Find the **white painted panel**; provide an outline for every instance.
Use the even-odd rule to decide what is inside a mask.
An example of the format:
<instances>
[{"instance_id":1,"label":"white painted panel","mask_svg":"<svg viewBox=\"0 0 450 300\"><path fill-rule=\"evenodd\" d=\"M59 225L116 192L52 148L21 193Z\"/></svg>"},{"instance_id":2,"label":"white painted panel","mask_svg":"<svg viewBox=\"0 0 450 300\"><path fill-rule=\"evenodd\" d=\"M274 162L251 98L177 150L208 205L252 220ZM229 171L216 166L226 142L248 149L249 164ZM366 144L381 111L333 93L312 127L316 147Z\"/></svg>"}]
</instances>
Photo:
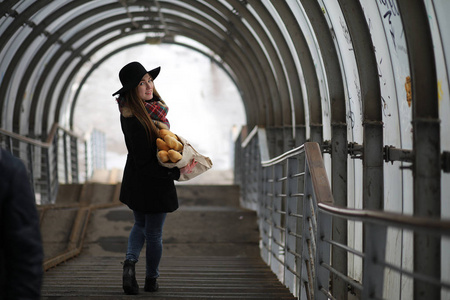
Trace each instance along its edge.
<instances>
[{"instance_id":1,"label":"white painted panel","mask_svg":"<svg viewBox=\"0 0 450 300\"><path fill-rule=\"evenodd\" d=\"M379 17L380 22L375 30L379 34L384 31L385 43L380 39L374 38L377 60L380 71L380 86L383 97L384 144L411 150L412 146L412 108L410 98L407 97L408 83L410 75L406 41L404 37L402 22L396 1L377 1ZM413 200L413 183L412 172L408 170L400 171L401 163L384 164L385 210L403 213L412 214ZM399 230L389 229L386 257L386 261L412 270L413 257L412 236ZM388 299L412 299L412 280L395 272L390 271L385 274L385 283L383 296ZM382 51L379 47L383 47Z\"/></svg>"},{"instance_id":2,"label":"white painted panel","mask_svg":"<svg viewBox=\"0 0 450 300\"><path fill-rule=\"evenodd\" d=\"M400 148L401 145L400 118L398 107L398 102L403 100L405 89L397 90L396 82L401 82L401 78L396 78L396 66L392 64L398 60L391 60L390 45L388 41L394 41L391 27L392 23L389 23L389 18L398 15L394 8L382 15L375 1L363 0L361 2L374 46L379 75L382 107L383 127L383 145L391 145ZM403 213L403 185L401 163L396 162L392 164L388 163L384 164L384 210ZM403 246L402 231L397 229L388 229L387 246L386 255L385 259L392 264L401 266L403 253L402 252ZM402 280L401 275L397 272L386 272L383 297L387 299L398 299L401 294L401 284ZM397 27L394 31L398 31Z\"/></svg>"},{"instance_id":3,"label":"white painted panel","mask_svg":"<svg viewBox=\"0 0 450 300\"><path fill-rule=\"evenodd\" d=\"M437 88L439 104L439 113L441 125L440 131L441 143L441 151L450 151L450 102L449 81L450 59L450 21L449 17L450 9L450 1L442 0L426 0L425 2L433 40L435 58L438 84ZM441 185L441 214L442 218L450 219L450 174L442 172ZM450 239L447 238L442 241L441 248L441 277L443 281L450 282ZM442 291L441 299L450 299L450 290Z\"/></svg>"},{"instance_id":4,"label":"white painted panel","mask_svg":"<svg viewBox=\"0 0 450 300\"><path fill-rule=\"evenodd\" d=\"M327 80L323 61L322 56L318 42L311 25L303 8L298 1L292 1L287 2L295 16L298 23L304 35L308 45L316 70L317 77L318 77L321 100L322 107L325 106L329 112L329 96L327 88ZM330 119L331 117L329 113L324 114L330 118L323 121L323 131L324 139L330 139L331 137ZM307 126L307 138L310 138L309 126ZM306 123L309 124L309 118Z\"/></svg>"},{"instance_id":5,"label":"white painted panel","mask_svg":"<svg viewBox=\"0 0 450 300\"><path fill-rule=\"evenodd\" d=\"M306 86L300 60L298 59L298 55L290 34L284 24L281 17L273 6L268 0L264 0L263 3L269 12L273 17L283 35L283 37L287 44L290 51L295 64L298 75L299 76L302 95L305 118L305 124L309 124L309 113L307 99L308 99ZM289 93L291 106L292 120L292 125L294 129L297 123L295 115L295 111L294 106L300 104L297 104L298 99L294 99L291 89L289 80L286 81L289 87ZM286 78L290 78L288 73L284 67ZM279 53L280 59L283 59L283 56ZM277 44L274 41L275 49ZM270 32L267 33L270 34Z\"/></svg>"},{"instance_id":6,"label":"white painted panel","mask_svg":"<svg viewBox=\"0 0 450 300\"><path fill-rule=\"evenodd\" d=\"M319 1L331 31L334 35L333 37L338 53L338 57L340 60L341 70L343 77L347 105L348 141L363 144L363 130L362 126L363 118L359 76L351 38L343 15L338 2L334 0L332 1ZM349 207L362 208L362 165L361 160L349 160L348 177L348 189L349 193L348 204ZM362 228L361 223L349 222L348 241L350 247L360 251L362 250ZM362 279L362 260L353 255L349 255L349 275L355 279L361 281Z\"/></svg>"}]
</instances>

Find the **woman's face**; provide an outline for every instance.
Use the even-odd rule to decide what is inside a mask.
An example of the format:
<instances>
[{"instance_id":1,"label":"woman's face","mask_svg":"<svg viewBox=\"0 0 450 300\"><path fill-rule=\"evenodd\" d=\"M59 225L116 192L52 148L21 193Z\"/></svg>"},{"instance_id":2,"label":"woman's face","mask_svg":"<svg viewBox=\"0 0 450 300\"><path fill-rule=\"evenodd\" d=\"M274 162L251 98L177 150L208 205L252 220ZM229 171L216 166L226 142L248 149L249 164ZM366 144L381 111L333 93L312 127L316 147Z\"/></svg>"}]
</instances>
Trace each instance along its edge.
<instances>
[{"instance_id":1,"label":"woman's face","mask_svg":"<svg viewBox=\"0 0 450 300\"><path fill-rule=\"evenodd\" d=\"M141 100L146 101L151 100L153 97L153 89L154 85L153 84L153 80L150 75L147 72L142 78L139 84L138 83L137 92L138 96Z\"/></svg>"}]
</instances>

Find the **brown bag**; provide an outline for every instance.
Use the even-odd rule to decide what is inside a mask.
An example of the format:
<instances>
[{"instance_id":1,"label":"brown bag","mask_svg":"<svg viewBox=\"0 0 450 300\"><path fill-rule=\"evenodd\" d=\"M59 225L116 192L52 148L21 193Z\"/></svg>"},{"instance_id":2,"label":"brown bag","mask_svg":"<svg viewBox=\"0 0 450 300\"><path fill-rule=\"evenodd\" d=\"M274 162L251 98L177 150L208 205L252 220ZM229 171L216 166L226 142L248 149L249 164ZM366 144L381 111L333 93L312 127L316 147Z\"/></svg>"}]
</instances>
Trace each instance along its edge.
<instances>
[{"instance_id":1,"label":"brown bag","mask_svg":"<svg viewBox=\"0 0 450 300\"><path fill-rule=\"evenodd\" d=\"M211 159L197 152L191 144L185 139L181 136L177 135L180 141L183 145L183 150L181 151L182 159L175 163L169 162L162 163L158 156L159 163L163 166L168 168L172 168L176 167L180 169L186 166L193 161L194 159L196 163L191 172L187 174L181 174L178 181L186 181L196 177L210 169L213 165Z\"/></svg>"}]
</instances>

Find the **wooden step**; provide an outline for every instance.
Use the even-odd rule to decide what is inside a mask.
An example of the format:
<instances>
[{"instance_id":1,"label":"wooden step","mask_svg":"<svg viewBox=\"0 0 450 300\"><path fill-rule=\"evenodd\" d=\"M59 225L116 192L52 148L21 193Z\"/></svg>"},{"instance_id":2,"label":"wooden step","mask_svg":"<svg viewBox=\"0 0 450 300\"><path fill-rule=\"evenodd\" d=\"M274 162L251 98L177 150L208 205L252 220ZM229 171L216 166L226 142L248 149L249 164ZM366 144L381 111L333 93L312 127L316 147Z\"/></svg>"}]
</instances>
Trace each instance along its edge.
<instances>
[{"instance_id":1,"label":"wooden step","mask_svg":"<svg viewBox=\"0 0 450 300\"><path fill-rule=\"evenodd\" d=\"M160 267L159 291L154 293L147 293L143 291L145 272L145 264L143 260L136 264L137 279L140 286L140 295L134 296L124 295L121 285L122 267L120 257L92 257L80 255L81 256L46 272L42 293L42 299L56 299L57 297L87 299L124 299L128 297L141 298L151 297L157 299L295 299L264 263L261 259L244 257L217 257L213 256L203 257L163 257Z\"/></svg>"}]
</instances>

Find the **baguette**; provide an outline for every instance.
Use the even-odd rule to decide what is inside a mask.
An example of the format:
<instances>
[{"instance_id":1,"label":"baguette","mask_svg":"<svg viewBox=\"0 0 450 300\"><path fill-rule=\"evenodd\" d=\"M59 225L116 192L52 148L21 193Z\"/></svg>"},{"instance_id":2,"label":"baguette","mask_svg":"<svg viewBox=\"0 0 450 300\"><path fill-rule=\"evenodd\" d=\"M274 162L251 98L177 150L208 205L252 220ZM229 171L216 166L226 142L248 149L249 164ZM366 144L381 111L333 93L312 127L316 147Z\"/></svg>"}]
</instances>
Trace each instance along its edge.
<instances>
[{"instance_id":1,"label":"baguette","mask_svg":"<svg viewBox=\"0 0 450 300\"><path fill-rule=\"evenodd\" d=\"M164 150L159 150L157 154L160 160L160 161L164 163L169 161L169 157L168 152Z\"/></svg>"},{"instance_id":2,"label":"baguette","mask_svg":"<svg viewBox=\"0 0 450 300\"><path fill-rule=\"evenodd\" d=\"M176 140L177 138L177 137L174 133L167 129L160 129L159 131L159 135L161 139L164 139L165 136L168 135L175 138Z\"/></svg>"},{"instance_id":3,"label":"baguette","mask_svg":"<svg viewBox=\"0 0 450 300\"><path fill-rule=\"evenodd\" d=\"M182 159L182 155L178 152L174 150L169 150L168 153L169 158L171 162L175 163Z\"/></svg>"},{"instance_id":4,"label":"baguette","mask_svg":"<svg viewBox=\"0 0 450 300\"><path fill-rule=\"evenodd\" d=\"M160 138L157 138L156 142L157 146L157 147L159 150L163 150L167 151L171 149L170 148L164 140Z\"/></svg>"},{"instance_id":5,"label":"baguette","mask_svg":"<svg viewBox=\"0 0 450 300\"><path fill-rule=\"evenodd\" d=\"M179 142L176 138L172 137L173 136L166 135L164 138L165 143L169 146L170 149L173 149L177 151L181 151L183 148L183 144Z\"/></svg>"}]
</instances>

